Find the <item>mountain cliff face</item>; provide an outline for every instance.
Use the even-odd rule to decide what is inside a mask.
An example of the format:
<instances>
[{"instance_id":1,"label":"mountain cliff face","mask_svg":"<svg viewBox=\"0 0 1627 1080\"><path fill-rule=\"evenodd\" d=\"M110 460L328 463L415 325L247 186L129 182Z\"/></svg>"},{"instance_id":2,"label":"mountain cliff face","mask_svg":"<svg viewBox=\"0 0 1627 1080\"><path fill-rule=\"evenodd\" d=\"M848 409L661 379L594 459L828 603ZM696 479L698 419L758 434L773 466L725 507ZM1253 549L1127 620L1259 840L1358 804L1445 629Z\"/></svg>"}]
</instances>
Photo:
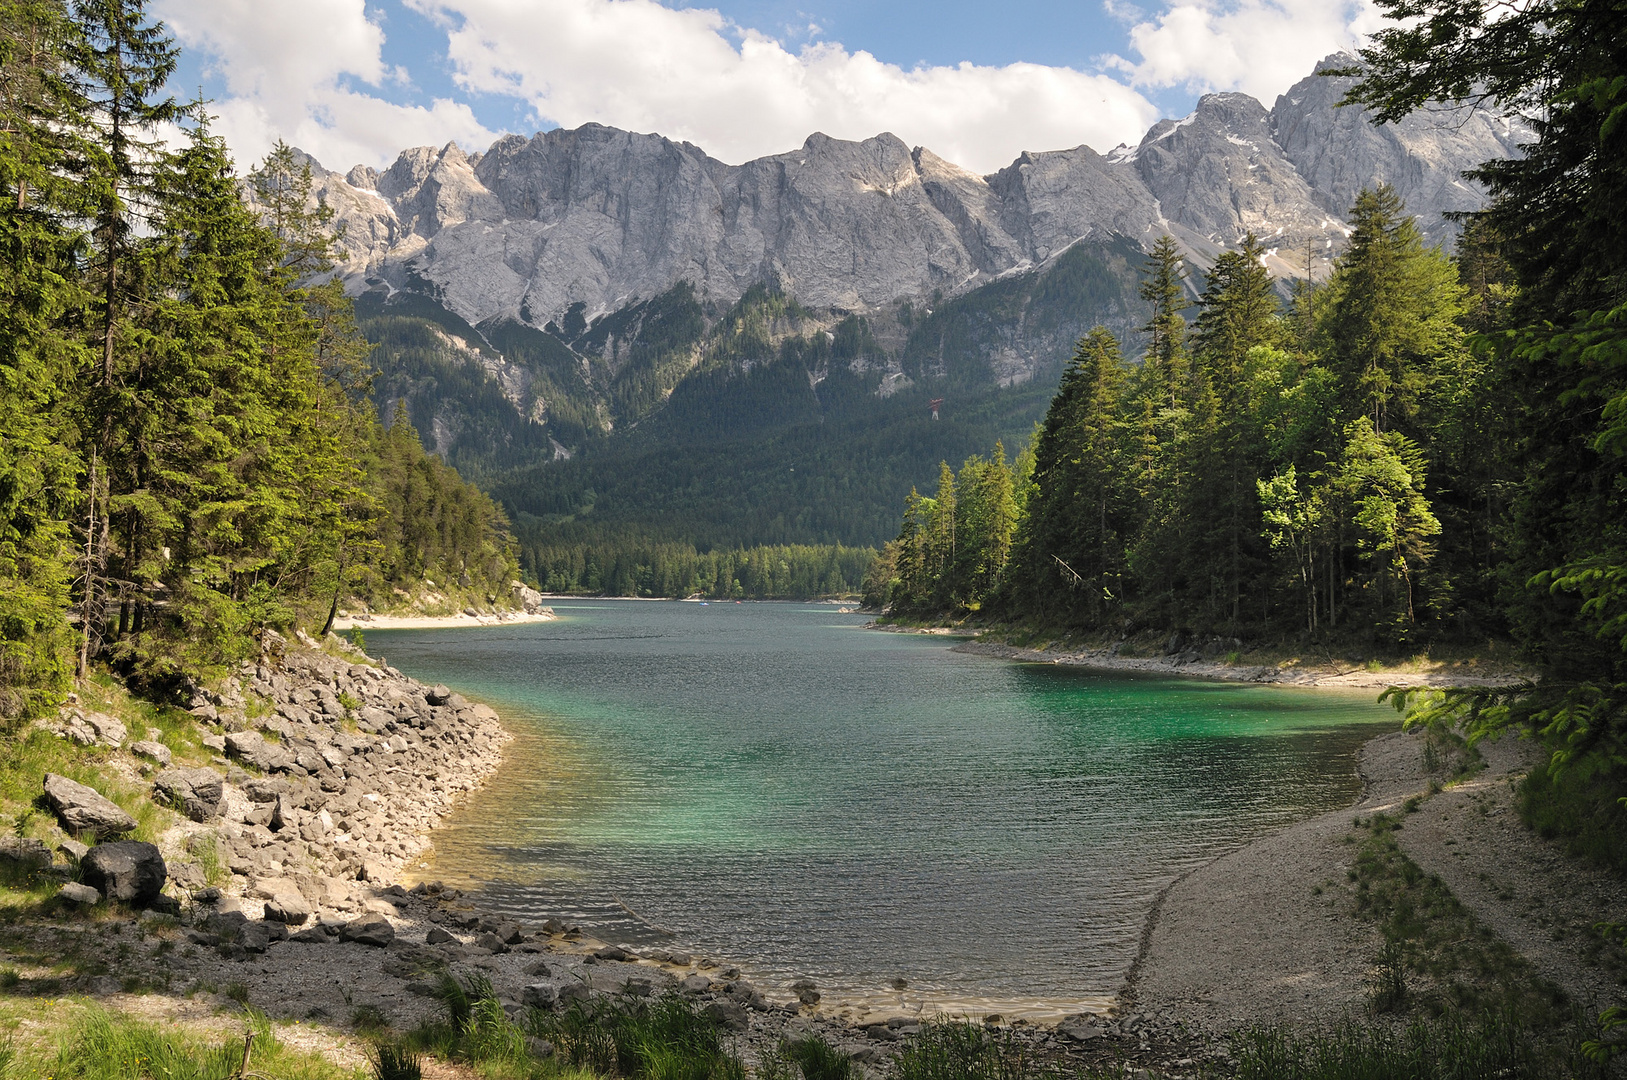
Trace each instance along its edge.
<instances>
[{"instance_id":1,"label":"mountain cliff face","mask_svg":"<svg viewBox=\"0 0 1627 1080\"><path fill-rule=\"evenodd\" d=\"M692 144L595 125L504 139L472 158L455 145L407 150L382 174L359 166L344 175L318 170L319 193L346 226L344 272L357 291L386 288L428 295L473 325L498 317L540 328L580 302L591 319L687 280L704 303L731 304L755 283L770 283L805 304L870 313L900 300L962 294L1003 276L1039 268L1077 242L1119 235L1145 245L1165 231L1175 235L1200 266L1251 229L1267 241L1276 273L1304 275L1308 252L1325 261L1343 239L1342 217L1359 189L1383 180L1395 184L1432 239L1449 240L1453 230L1442 213L1475 207L1482 196L1460 173L1481 161L1515 154L1526 132L1486 114L1420 114L1400 124L1375 129L1360 111L1335 107L1350 80L1312 74L1267 108L1243 94L1209 94L1185 119L1160 121L1137 146L1102 155L1087 147L1021 155L1010 167L982 178L885 133L857 143L814 134L797 150L730 167ZM1354 60L1331 56L1318 70Z\"/></svg>"},{"instance_id":2,"label":"mountain cliff face","mask_svg":"<svg viewBox=\"0 0 1627 1080\"><path fill-rule=\"evenodd\" d=\"M594 125L501 140L480 155L453 146L407 150L383 173L359 166L342 175L312 166L318 194L344 226L342 268L380 372L373 389L382 416L408 418L434 452L500 495L518 521L669 531L709 543L880 542L911 484L930 488L939 460L957 461L1002 439L1016 447L1042 413L1077 339L1104 324L1135 354L1148 313L1137 289L1146 247L1169 232L1200 270L1251 230L1264 241L1274 274L1323 278L1347 238L1343 217L1361 187L1393 183L1432 240L1450 242L1455 229L1444 213L1477 207L1482 196L1461 171L1515 153L1530 133L1480 113L1424 114L1378 129L1360 112L1336 108L1349 79L1311 75L1268 107L1242 94L1206 95L1187 118L1161 121L1135 146L1025 153L1003 170L981 177L886 133L855 143L814 135L795 151L728 166L691 144Z\"/></svg>"}]
</instances>

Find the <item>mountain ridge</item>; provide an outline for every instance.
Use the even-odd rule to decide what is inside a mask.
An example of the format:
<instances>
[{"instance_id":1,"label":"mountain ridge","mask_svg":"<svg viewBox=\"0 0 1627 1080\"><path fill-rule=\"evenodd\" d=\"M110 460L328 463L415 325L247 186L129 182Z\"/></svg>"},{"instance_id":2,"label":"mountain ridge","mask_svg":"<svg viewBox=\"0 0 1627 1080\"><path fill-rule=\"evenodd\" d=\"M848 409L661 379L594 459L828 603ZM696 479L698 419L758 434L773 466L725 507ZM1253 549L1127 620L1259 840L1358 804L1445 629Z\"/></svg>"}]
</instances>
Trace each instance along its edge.
<instances>
[{"instance_id":1,"label":"mountain ridge","mask_svg":"<svg viewBox=\"0 0 1627 1080\"><path fill-rule=\"evenodd\" d=\"M456 145L410 148L382 173L359 165L342 176L313 163L317 194L344 226L342 273L352 291L414 292L429 296L473 325L498 317L541 328L580 302L591 319L689 280L703 301L730 304L754 284L767 282L811 305L870 313L903 301L964 294L994 279L1042 266L1076 243L1117 233L1144 246L1168 231L1200 267L1249 230L1268 240L1268 265L1280 277L1321 270L1344 238L1343 215L1358 188L1384 180L1396 186L1432 241L1450 240L1454 230L1443 214L1478 207L1483 196L1460 172L1485 160L1512 156L1528 133L1515 122L1463 110L1374 129L1360 110L1336 108L1351 78L1312 73L1267 107L1243 93L1207 94L1188 117L1156 123L1137 145L1102 154L1087 146L1021 154L1003 169L981 177L887 132L853 143L814 133L797 149L729 166L690 143L593 124L498 140L483 153L467 154ZM1319 73L1355 58L1337 53L1316 65Z\"/></svg>"}]
</instances>

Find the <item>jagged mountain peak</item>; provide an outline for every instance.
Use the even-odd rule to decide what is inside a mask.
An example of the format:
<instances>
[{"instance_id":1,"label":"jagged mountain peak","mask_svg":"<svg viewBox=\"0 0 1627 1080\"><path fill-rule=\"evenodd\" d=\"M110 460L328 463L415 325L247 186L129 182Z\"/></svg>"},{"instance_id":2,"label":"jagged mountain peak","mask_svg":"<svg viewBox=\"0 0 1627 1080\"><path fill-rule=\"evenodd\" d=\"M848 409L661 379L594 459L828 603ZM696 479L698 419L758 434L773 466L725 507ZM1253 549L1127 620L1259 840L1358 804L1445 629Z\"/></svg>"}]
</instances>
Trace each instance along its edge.
<instances>
[{"instance_id":1,"label":"jagged mountain peak","mask_svg":"<svg viewBox=\"0 0 1627 1080\"><path fill-rule=\"evenodd\" d=\"M358 167L342 177L321 170L320 193L347 226L344 273L354 289L406 289L427 295L472 323L503 316L540 327L576 303L596 315L688 280L703 301L728 304L755 282L773 281L809 305L871 312L902 300L963 293L986 282L1045 263L1080 241L1116 233L1146 245L1171 232L1200 265L1251 230L1268 239L1275 273L1304 273L1308 249L1332 254L1344 237L1340 220L1360 188L1381 181L1395 184L1431 238L1449 240L1453 230L1442 213L1477 206L1482 194L1459 174L1468 166L1517 152L1518 128L1480 113L1445 124L1426 116L1375 129L1359 109L1339 108L1349 77L1309 75L1268 107L1241 93L1206 94L1186 118L1160 120L1137 145L1102 156L1088 146L1022 153L1003 170L981 177L886 132L856 142L814 132L797 149L731 166L690 143L596 124L499 139L482 154L468 155L454 144L405 150L382 174ZM1356 57L1335 53L1318 63L1318 72L1351 65Z\"/></svg>"}]
</instances>

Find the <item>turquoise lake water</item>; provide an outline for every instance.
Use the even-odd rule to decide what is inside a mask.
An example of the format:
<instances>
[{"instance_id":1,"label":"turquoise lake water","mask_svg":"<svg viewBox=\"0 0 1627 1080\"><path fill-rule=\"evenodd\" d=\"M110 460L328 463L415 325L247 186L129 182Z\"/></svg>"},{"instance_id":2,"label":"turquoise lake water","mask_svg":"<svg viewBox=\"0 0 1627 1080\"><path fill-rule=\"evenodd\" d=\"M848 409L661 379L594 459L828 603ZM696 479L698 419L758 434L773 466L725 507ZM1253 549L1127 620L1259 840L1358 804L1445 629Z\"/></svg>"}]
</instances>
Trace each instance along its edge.
<instances>
[{"instance_id":1,"label":"turquoise lake water","mask_svg":"<svg viewBox=\"0 0 1627 1080\"><path fill-rule=\"evenodd\" d=\"M516 738L499 773L436 834L436 853L419 874L478 891L486 904L531 921L559 915L624 944L655 943L726 957L772 987L802 976L856 1000L893 998L892 979L908 980L906 995L1015 1015L1104 1002L1119 989L1155 894L1178 874L1269 830L1355 799L1358 744L1397 719L1367 695L1097 673L955 654L952 639L864 631L865 618L821 605L595 601L555 603L559 621L503 628L367 633L369 651L419 679L446 683L499 709Z\"/></svg>"}]
</instances>

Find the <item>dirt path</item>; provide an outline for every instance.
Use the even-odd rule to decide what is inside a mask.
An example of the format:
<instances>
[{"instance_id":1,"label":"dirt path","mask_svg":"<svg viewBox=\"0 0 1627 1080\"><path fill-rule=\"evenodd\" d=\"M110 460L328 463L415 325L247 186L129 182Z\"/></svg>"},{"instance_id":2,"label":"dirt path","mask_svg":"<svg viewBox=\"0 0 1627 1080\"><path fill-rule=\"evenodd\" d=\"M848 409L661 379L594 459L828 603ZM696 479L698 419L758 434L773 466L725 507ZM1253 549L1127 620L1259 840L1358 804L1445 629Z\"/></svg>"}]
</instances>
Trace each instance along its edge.
<instances>
[{"instance_id":1,"label":"dirt path","mask_svg":"<svg viewBox=\"0 0 1627 1080\"><path fill-rule=\"evenodd\" d=\"M1627 969L1615 962L1589 928L1597 921L1627 922L1627 884L1566 855L1556 845L1537 836L1520 821L1514 805L1515 787L1540 751L1531 743L1510 739L1481 746L1487 765L1485 771L1426 800L1396 836L1403 851L1426 872L1437 875L1478 918L1529 960L1539 974L1563 988L1573 1001L1591 1012L1627 998Z\"/></svg>"},{"instance_id":2,"label":"dirt path","mask_svg":"<svg viewBox=\"0 0 1627 1080\"><path fill-rule=\"evenodd\" d=\"M1354 820L1378 812L1395 813L1411 795L1422 799L1396 836L1403 852L1425 871L1440 876L1464 906L1581 1006L1590 1010L1627 997L1623 968L1612 963L1587 928L1600 919L1627 920L1627 891L1621 881L1576 861L1523 826L1513 808L1513 789L1529 764L1529 745L1510 742L1486 746L1487 768L1474 778L1430 796L1421 737L1396 732L1370 741L1361 754L1364 795L1356 806L1318 816L1220 858L1172 884L1153 913L1125 993L1130 1008L1173 1016L1199 1031L1217 1032L1257 1024L1324 1024L1363 1007L1381 939L1372 924L1356 919L1348 878L1357 850Z\"/></svg>"}]
</instances>

